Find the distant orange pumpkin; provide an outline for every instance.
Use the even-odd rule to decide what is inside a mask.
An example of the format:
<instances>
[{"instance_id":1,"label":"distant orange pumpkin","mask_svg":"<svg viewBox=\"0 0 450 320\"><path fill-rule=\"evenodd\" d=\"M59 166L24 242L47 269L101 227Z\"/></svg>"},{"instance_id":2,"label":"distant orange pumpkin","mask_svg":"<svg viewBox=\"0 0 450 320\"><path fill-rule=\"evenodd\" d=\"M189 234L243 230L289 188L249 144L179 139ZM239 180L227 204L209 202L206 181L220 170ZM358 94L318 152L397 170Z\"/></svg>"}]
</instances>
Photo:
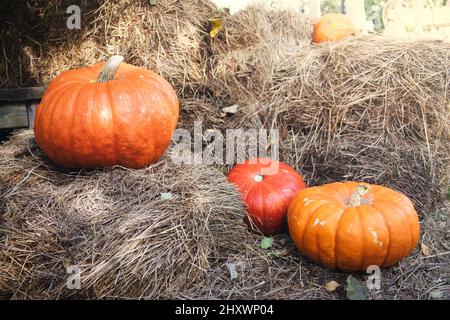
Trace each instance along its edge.
<instances>
[{"instance_id":1,"label":"distant orange pumpkin","mask_svg":"<svg viewBox=\"0 0 450 320\"><path fill-rule=\"evenodd\" d=\"M313 43L319 43L331 41L336 41L341 40L347 37L358 34L358 30L354 23L348 16L341 14L327 14L318 19L314 24L312 39Z\"/></svg>"},{"instance_id":2,"label":"distant orange pumpkin","mask_svg":"<svg viewBox=\"0 0 450 320\"><path fill-rule=\"evenodd\" d=\"M376 265L382 267L392 266L410 254L417 244L420 230L418 216L411 201L403 194L386 187L364 183L352 182L338 182L301 190L293 199L288 210L288 224L290 236L299 250L316 262L345 271L365 271L369 265Z\"/></svg>"}]
</instances>

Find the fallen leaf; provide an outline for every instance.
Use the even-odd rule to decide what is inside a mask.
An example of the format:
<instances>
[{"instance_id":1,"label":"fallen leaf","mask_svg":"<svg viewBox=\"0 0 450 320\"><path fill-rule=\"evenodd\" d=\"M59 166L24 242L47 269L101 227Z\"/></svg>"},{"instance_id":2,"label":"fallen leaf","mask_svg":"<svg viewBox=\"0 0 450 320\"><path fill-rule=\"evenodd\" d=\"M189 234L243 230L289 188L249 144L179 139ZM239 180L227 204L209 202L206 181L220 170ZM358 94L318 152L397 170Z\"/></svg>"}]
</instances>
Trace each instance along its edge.
<instances>
[{"instance_id":1,"label":"fallen leaf","mask_svg":"<svg viewBox=\"0 0 450 320\"><path fill-rule=\"evenodd\" d=\"M160 199L163 200L169 200L173 198L173 194L170 192L166 192L168 193L161 193L160 195Z\"/></svg>"},{"instance_id":2,"label":"fallen leaf","mask_svg":"<svg viewBox=\"0 0 450 320\"><path fill-rule=\"evenodd\" d=\"M443 298L443 291L437 289L430 292L430 298L434 300L439 300Z\"/></svg>"},{"instance_id":3,"label":"fallen leaf","mask_svg":"<svg viewBox=\"0 0 450 320\"><path fill-rule=\"evenodd\" d=\"M333 280L325 284L325 287L326 291L331 292L335 291L340 285L339 283Z\"/></svg>"},{"instance_id":4,"label":"fallen leaf","mask_svg":"<svg viewBox=\"0 0 450 320\"><path fill-rule=\"evenodd\" d=\"M210 19L208 20L210 24L210 29L209 33L212 39L213 38L217 36L217 35L220 31L222 27L222 19L218 18L213 18L215 19Z\"/></svg>"},{"instance_id":5,"label":"fallen leaf","mask_svg":"<svg viewBox=\"0 0 450 320\"><path fill-rule=\"evenodd\" d=\"M62 262L64 267L66 270L68 269L70 265L70 261L68 259L64 259Z\"/></svg>"},{"instance_id":6,"label":"fallen leaf","mask_svg":"<svg viewBox=\"0 0 450 320\"><path fill-rule=\"evenodd\" d=\"M351 275L349 275L346 280L347 284L346 291L346 295L349 300L365 300L367 299L368 291L367 286L362 282Z\"/></svg>"},{"instance_id":7,"label":"fallen leaf","mask_svg":"<svg viewBox=\"0 0 450 320\"><path fill-rule=\"evenodd\" d=\"M238 110L238 105L236 104L228 107L226 107L222 108L223 112L227 113L228 114L235 114Z\"/></svg>"},{"instance_id":8,"label":"fallen leaf","mask_svg":"<svg viewBox=\"0 0 450 320\"><path fill-rule=\"evenodd\" d=\"M272 250L266 254L269 257L280 257L285 256L289 253L287 249L282 249L284 250Z\"/></svg>"},{"instance_id":9,"label":"fallen leaf","mask_svg":"<svg viewBox=\"0 0 450 320\"><path fill-rule=\"evenodd\" d=\"M421 245L421 251L424 256L429 256L430 254L430 250L428 246L422 242Z\"/></svg>"},{"instance_id":10,"label":"fallen leaf","mask_svg":"<svg viewBox=\"0 0 450 320\"><path fill-rule=\"evenodd\" d=\"M260 245L262 249L266 250L272 247L273 243L273 239L269 237L266 237L262 239Z\"/></svg>"}]
</instances>

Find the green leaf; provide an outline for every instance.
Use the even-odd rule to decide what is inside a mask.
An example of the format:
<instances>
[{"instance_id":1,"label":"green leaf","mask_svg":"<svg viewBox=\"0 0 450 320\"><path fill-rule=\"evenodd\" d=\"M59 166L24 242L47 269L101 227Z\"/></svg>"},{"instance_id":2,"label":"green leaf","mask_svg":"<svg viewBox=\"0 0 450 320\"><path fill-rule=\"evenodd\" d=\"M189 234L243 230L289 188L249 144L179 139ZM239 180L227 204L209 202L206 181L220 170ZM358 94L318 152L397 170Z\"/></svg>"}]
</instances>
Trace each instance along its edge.
<instances>
[{"instance_id":1,"label":"green leaf","mask_svg":"<svg viewBox=\"0 0 450 320\"><path fill-rule=\"evenodd\" d=\"M262 239L260 245L262 249L266 250L272 247L273 243L273 239L269 237L266 237Z\"/></svg>"},{"instance_id":2,"label":"green leaf","mask_svg":"<svg viewBox=\"0 0 450 320\"><path fill-rule=\"evenodd\" d=\"M278 257L276 258L286 256L288 254L288 250L284 249L282 250L272 250L266 254L269 257Z\"/></svg>"},{"instance_id":3,"label":"green leaf","mask_svg":"<svg viewBox=\"0 0 450 320\"><path fill-rule=\"evenodd\" d=\"M439 300L443 298L443 291L437 289L430 292L430 298L434 300Z\"/></svg>"},{"instance_id":4,"label":"green leaf","mask_svg":"<svg viewBox=\"0 0 450 320\"><path fill-rule=\"evenodd\" d=\"M368 291L367 286L362 282L351 275L350 274L347 278L347 280L346 295L349 300L365 300L367 299Z\"/></svg>"}]
</instances>

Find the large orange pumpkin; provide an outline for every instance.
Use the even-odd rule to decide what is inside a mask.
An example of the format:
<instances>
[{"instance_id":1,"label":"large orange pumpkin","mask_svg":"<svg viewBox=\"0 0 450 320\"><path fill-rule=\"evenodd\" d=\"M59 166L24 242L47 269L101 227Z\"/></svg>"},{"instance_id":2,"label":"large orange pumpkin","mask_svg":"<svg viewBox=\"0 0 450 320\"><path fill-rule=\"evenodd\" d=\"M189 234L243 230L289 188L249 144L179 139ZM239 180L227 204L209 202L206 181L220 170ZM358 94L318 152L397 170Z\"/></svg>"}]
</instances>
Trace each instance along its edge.
<instances>
[{"instance_id":1,"label":"large orange pumpkin","mask_svg":"<svg viewBox=\"0 0 450 320\"><path fill-rule=\"evenodd\" d=\"M327 14L318 19L314 24L313 31L312 39L314 43L318 43L330 41L336 41L341 40L349 36L358 34L358 30L352 21L349 17L341 14Z\"/></svg>"},{"instance_id":2,"label":"large orange pumpkin","mask_svg":"<svg viewBox=\"0 0 450 320\"><path fill-rule=\"evenodd\" d=\"M228 180L236 185L242 196L243 200L247 206L248 217L251 221L263 234L268 235L274 234L279 232L286 228L286 217L287 209L291 200L298 191L306 187L302 177L292 168L286 164L265 158L260 158L254 161L247 161L242 164L238 164L229 171L228 176ZM263 174L264 169L272 165L279 168L273 174Z\"/></svg>"},{"instance_id":3,"label":"large orange pumpkin","mask_svg":"<svg viewBox=\"0 0 450 320\"><path fill-rule=\"evenodd\" d=\"M382 267L392 266L411 253L419 240L419 225L418 216L411 201L405 195L386 187L364 183L350 182L343 182L308 188L299 192L291 202L288 212L288 223L290 235L297 248L313 260L329 267L347 271L366 270L369 265L376 265Z\"/></svg>"},{"instance_id":4,"label":"large orange pumpkin","mask_svg":"<svg viewBox=\"0 0 450 320\"><path fill-rule=\"evenodd\" d=\"M179 103L175 92L169 83L160 76L149 70L122 63L122 57L114 56L105 64L97 64L82 68L64 72L54 79L46 91L36 111L34 126L36 141L45 154L58 165L69 168L79 168L102 167L117 165L133 168L142 168L158 160L169 145L179 114Z\"/></svg>"}]
</instances>

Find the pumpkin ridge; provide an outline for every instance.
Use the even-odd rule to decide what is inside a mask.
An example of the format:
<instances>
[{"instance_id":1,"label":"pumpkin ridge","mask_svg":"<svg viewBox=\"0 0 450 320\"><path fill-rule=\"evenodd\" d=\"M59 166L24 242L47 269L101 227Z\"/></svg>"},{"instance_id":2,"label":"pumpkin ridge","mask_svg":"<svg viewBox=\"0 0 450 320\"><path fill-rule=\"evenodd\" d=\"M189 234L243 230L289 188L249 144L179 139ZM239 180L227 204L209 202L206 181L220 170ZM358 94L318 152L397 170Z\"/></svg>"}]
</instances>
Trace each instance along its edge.
<instances>
[{"instance_id":1,"label":"pumpkin ridge","mask_svg":"<svg viewBox=\"0 0 450 320\"><path fill-rule=\"evenodd\" d=\"M165 99L167 101L171 101L175 96L176 98L176 94L171 94L173 93L173 89L170 84L164 79L158 79L158 81L156 81L153 77L158 75L152 72L151 71L152 77L153 78L149 78L145 76L143 78L139 78L141 82L145 83L145 85L150 87L152 91L158 90ZM173 111L177 111L179 114L179 110L171 110ZM170 89L170 97L168 92ZM178 100L177 97L176 100Z\"/></svg>"},{"instance_id":2,"label":"pumpkin ridge","mask_svg":"<svg viewBox=\"0 0 450 320\"><path fill-rule=\"evenodd\" d=\"M302 245L305 250L305 242L306 228L309 224L311 220L317 211L324 206L331 204L328 202L323 204L322 204L317 207L311 214L308 218L305 224L305 226L302 237ZM319 257L319 254L318 255Z\"/></svg>"},{"instance_id":3,"label":"pumpkin ridge","mask_svg":"<svg viewBox=\"0 0 450 320\"><path fill-rule=\"evenodd\" d=\"M78 99L83 87L85 86L81 85L77 89L76 93L71 101L72 112L71 114L72 116L70 122L70 126L68 126L68 131L70 131L73 126L74 121L75 117L75 109L78 107L75 103ZM69 156L70 162L74 163L76 167L77 164L78 165L76 160L75 159L73 152L69 152ZM74 144L74 135L72 134L68 134L69 140L69 145L73 146Z\"/></svg>"},{"instance_id":4,"label":"pumpkin ridge","mask_svg":"<svg viewBox=\"0 0 450 320\"><path fill-rule=\"evenodd\" d=\"M410 241L409 248L412 248L408 251L412 251L414 248L417 242L416 240L415 242L415 237L413 233L414 231L412 230L416 228L412 224L412 222L411 222L409 213L406 213L404 210L400 209L399 208L400 213L401 211L403 216L408 222L409 227ZM383 202L388 203L393 206L396 206L396 204L388 200L383 200Z\"/></svg>"},{"instance_id":5,"label":"pumpkin ridge","mask_svg":"<svg viewBox=\"0 0 450 320\"><path fill-rule=\"evenodd\" d=\"M91 121L93 118L97 122L99 118L94 115L98 115L100 110L99 95L98 96L99 87L94 85L92 89L93 91L94 102L93 107L94 112L91 115ZM93 139L92 144L94 152L102 157L105 157L105 155L101 144L99 144L98 138L97 139ZM98 135L96 130L94 130L94 136L98 137ZM102 133L101 137L104 138L104 134Z\"/></svg>"},{"instance_id":6,"label":"pumpkin ridge","mask_svg":"<svg viewBox=\"0 0 450 320\"><path fill-rule=\"evenodd\" d=\"M52 123L53 118L57 107L55 107L55 102L53 101L52 100L51 105L51 107L48 103L44 105L44 106L46 110L50 107L52 108L51 111L51 113L49 117L49 120L45 119L45 123L44 128L42 131L42 135L51 135L50 133L54 128L55 127L51 126L49 124L47 128L47 123ZM55 101L58 102L65 93L65 91L60 91L62 92L57 92L60 94L55 96ZM46 138L45 140L50 141L51 139Z\"/></svg>"},{"instance_id":7,"label":"pumpkin ridge","mask_svg":"<svg viewBox=\"0 0 450 320\"><path fill-rule=\"evenodd\" d=\"M83 85L84 83L79 79L73 80L71 77L75 70L70 70L62 72L57 78L56 78L51 81L41 100L41 103L45 103L47 99L55 94L61 90L74 85ZM87 81L86 84L88 83Z\"/></svg>"},{"instance_id":8,"label":"pumpkin ridge","mask_svg":"<svg viewBox=\"0 0 450 320\"><path fill-rule=\"evenodd\" d=\"M362 248L361 260L358 270L362 270L361 269L364 264L365 256L365 250L366 246L364 234L365 230L364 231L365 227L363 220L364 220L362 217L361 206L355 207L355 208L358 214L358 217L360 221L361 236Z\"/></svg>"},{"instance_id":9,"label":"pumpkin ridge","mask_svg":"<svg viewBox=\"0 0 450 320\"><path fill-rule=\"evenodd\" d=\"M261 223L263 227L263 233L266 233L267 230L265 229L268 229L266 225L267 219L267 213L265 209L266 207L266 202L263 191L261 186L260 185L259 192L262 199L263 199L262 203L263 221L261 221Z\"/></svg>"},{"instance_id":10,"label":"pumpkin ridge","mask_svg":"<svg viewBox=\"0 0 450 320\"><path fill-rule=\"evenodd\" d=\"M372 206L371 206L375 211L379 212L383 219L385 225L388 231L387 233L388 237L388 248L386 252L385 256L382 263L381 263L380 267L384 265L389 254L391 249L391 229L389 225L388 221L382 211Z\"/></svg>"},{"instance_id":11,"label":"pumpkin ridge","mask_svg":"<svg viewBox=\"0 0 450 320\"><path fill-rule=\"evenodd\" d=\"M340 229L340 224L342 220L344 214L346 213L347 209L344 205L342 212L341 210L341 212L336 225L336 229L334 237L334 249L333 247L334 253L334 268L337 268L338 259L337 256L338 250L337 252L338 244L337 246L338 242L337 238L339 227Z\"/></svg>"},{"instance_id":12,"label":"pumpkin ridge","mask_svg":"<svg viewBox=\"0 0 450 320\"><path fill-rule=\"evenodd\" d=\"M140 87L138 86L131 87L127 82L125 85L128 89L134 89L134 91L136 95L136 100L137 100L142 103L140 104L142 105L146 105L145 101L143 98L143 96L140 91ZM152 117L148 120L151 124L152 133L152 137L155 137L155 128L158 128L158 125L152 125L155 120L155 118L153 112L150 112L151 116ZM157 140L153 138L152 142L151 147L152 145L151 156L153 160L155 158L156 150L156 146ZM128 92L132 92L132 90L130 91Z\"/></svg>"},{"instance_id":13,"label":"pumpkin ridge","mask_svg":"<svg viewBox=\"0 0 450 320\"><path fill-rule=\"evenodd\" d=\"M396 208L401 214L406 221L407 219L407 221L409 228L409 238L408 249L408 253L410 250L410 248L413 248L414 237L412 233L412 228L411 223L408 216L406 214L401 208L397 208L395 204L390 202L390 201L383 200L380 202L385 203L386 203Z\"/></svg>"},{"instance_id":14,"label":"pumpkin ridge","mask_svg":"<svg viewBox=\"0 0 450 320\"><path fill-rule=\"evenodd\" d=\"M92 125L90 125L94 122L93 115L95 113L97 104L96 100L97 96L94 94L96 90L97 86L89 86L87 85L83 87L89 94L89 96L94 96L96 99L86 99L86 106L89 111L89 117L85 116L84 120L86 124L84 127L84 131L91 137L91 139L87 139L88 143L87 144L92 151L97 155L99 154L98 149L96 143L97 137ZM90 163L87 164L90 165Z\"/></svg>"},{"instance_id":15,"label":"pumpkin ridge","mask_svg":"<svg viewBox=\"0 0 450 320\"><path fill-rule=\"evenodd\" d=\"M326 264L322 262L321 255L321 250L322 252L320 245L320 233L318 230L316 233L317 243L318 251L317 249L318 255L318 259L319 263L324 264ZM335 203L331 202L330 202L326 205L337 206ZM320 206L315 210L318 211L319 211Z\"/></svg>"},{"instance_id":16,"label":"pumpkin ridge","mask_svg":"<svg viewBox=\"0 0 450 320\"><path fill-rule=\"evenodd\" d=\"M53 118L57 109L59 104L55 103L60 99L54 100L51 105L53 109L51 114L47 121L49 123L53 123ZM83 85L79 85L77 92L77 93L74 97L73 101L76 101L78 98L78 96L84 86ZM50 130L49 134L52 136L52 134L50 134L51 130L55 130L55 126L48 125L44 125L45 130ZM76 114L72 113L72 118L70 128L68 125L68 130L71 130L72 128L73 119L75 115ZM64 96L64 94L68 92L63 90L61 95L54 97L60 98ZM73 158L72 152L72 148L70 148L70 158ZM70 146L73 146L73 142L71 140ZM46 141L52 140L47 138L46 137ZM73 108L77 108L75 104Z\"/></svg>"},{"instance_id":17,"label":"pumpkin ridge","mask_svg":"<svg viewBox=\"0 0 450 320\"><path fill-rule=\"evenodd\" d=\"M114 162L117 162L118 155L117 142L116 126L115 123L116 122L115 117L116 119L115 110L116 112L115 104L111 98L111 89L109 85L109 82L104 83L107 92L106 96L107 96L108 105L111 112L111 124L113 136L112 138L114 154Z\"/></svg>"},{"instance_id":18,"label":"pumpkin ridge","mask_svg":"<svg viewBox=\"0 0 450 320\"><path fill-rule=\"evenodd\" d=\"M165 79L159 79L156 81L152 78L148 78L144 76L143 78L139 78L139 81L149 88L153 91L157 91L167 104L168 103L171 107L171 112L175 113L177 114L176 119L174 119L173 123L169 123L172 127L172 131L175 129L178 122L179 114L179 103L178 99L171 86ZM153 142L153 154L156 150L156 139ZM176 101L178 106L174 107L172 103ZM154 131L152 136L157 136ZM157 125L153 127L151 128L158 128L158 125ZM152 76L155 76L156 74L152 72ZM152 121L155 121L153 116ZM170 145L170 138L169 143Z\"/></svg>"},{"instance_id":19,"label":"pumpkin ridge","mask_svg":"<svg viewBox=\"0 0 450 320\"><path fill-rule=\"evenodd\" d=\"M77 152L73 152L71 156L75 164L74 168L76 166L86 167L86 163L83 164L84 159L79 159L79 154L78 156ZM80 126L83 130L83 135L88 130L84 129L89 127L88 122L84 117L82 121ZM83 97L82 93L85 93L82 91L84 91L87 86L88 85L82 85L79 92L78 91L77 97L74 101L78 100L81 93L82 98ZM73 116L75 120L75 116L80 111L76 111L77 107L75 104L74 109ZM74 146L74 141L76 136L73 134L71 134L72 138L71 145ZM87 106L88 103L87 98L83 98L87 101L84 101L84 105ZM73 128L73 121L71 127ZM89 141L88 139L89 143L92 143ZM84 144L84 139L83 142Z\"/></svg>"}]
</instances>

